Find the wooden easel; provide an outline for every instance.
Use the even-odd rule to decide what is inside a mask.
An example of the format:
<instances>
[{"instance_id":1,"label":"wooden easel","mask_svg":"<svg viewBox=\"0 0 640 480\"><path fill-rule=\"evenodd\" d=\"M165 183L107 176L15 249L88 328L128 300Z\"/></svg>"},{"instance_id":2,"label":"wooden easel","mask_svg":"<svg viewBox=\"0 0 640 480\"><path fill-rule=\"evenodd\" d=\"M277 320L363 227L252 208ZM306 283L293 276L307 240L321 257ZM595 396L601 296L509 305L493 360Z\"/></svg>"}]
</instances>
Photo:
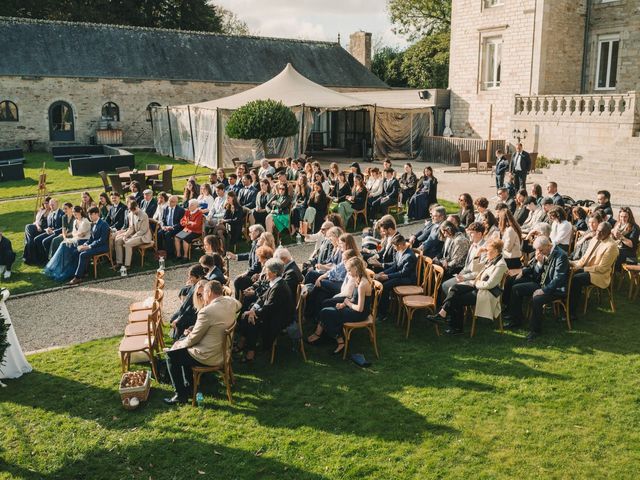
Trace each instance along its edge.
<instances>
[{"instance_id":1,"label":"wooden easel","mask_svg":"<svg viewBox=\"0 0 640 480\"><path fill-rule=\"evenodd\" d=\"M47 193L46 186L46 172L45 170L46 162L43 162L41 170L39 174L38 185L38 190L36 199L35 212L36 214L42 204Z\"/></svg>"}]
</instances>

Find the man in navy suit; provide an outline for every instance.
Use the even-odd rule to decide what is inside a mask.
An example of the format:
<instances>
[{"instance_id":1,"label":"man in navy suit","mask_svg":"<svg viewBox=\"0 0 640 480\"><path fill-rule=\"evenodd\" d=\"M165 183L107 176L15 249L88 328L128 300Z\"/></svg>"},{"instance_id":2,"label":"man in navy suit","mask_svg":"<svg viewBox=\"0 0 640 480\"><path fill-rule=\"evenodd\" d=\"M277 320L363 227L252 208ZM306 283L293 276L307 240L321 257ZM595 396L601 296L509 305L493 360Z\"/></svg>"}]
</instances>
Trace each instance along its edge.
<instances>
[{"instance_id":1,"label":"man in navy suit","mask_svg":"<svg viewBox=\"0 0 640 480\"><path fill-rule=\"evenodd\" d=\"M252 182L251 176L249 174L245 174L242 179L243 186L238 193L238 201L243 208L247 209L251 209L255 208L256 204L256 197L258 192Z\"/></svg>"},{"instance_id":2,"label":"man in navy suit","mask_svg":"<svg viewBox=\"0 0 640 480\"><path fill-rule=\"evenodd\" d=\"M75 285L81 283L82 278L85 274L88 265L93 255L107 252L109 248L110 229L107 223L100 218L100 210L96 207L91 207L88 212L92 225L91 234L88 242L78 247L78 251L80 252L78 265L73 278L68 284Z\"/></svg>"},{"instance_id":3,"label":"man in navy suit","mask_svg":"<svg viewBox=\"0 0 640 480\"><path fill-rule=\"evenodd\" d=\"M106 220L109 226L117 230L121 230L124 226L127 208L121 201L120 193L114 191L111 195L111 200L112 204L109 210L108 216Z\"/></svg>"},{"instance_id":4,"label":"man in navy suit","mask_svg":"<svg viewBox=\"0 0 640 480\"><path fill-rule=\"evenodd\" d=\"M228 192L232 191L238 195L243 185L238 181L238 177L235 173L231 173L228 177L228 182L229 182L226 188L227 193Z\"/></svg>"},{"instance_id":5,"label":"man in navy suit","mask_svg":"<svg viewBox=\"0 0 640 480\"><path fill-rule=\"evenodd\" d=\"M395 258L395 250L393 244L393 239L399 235L399 234L395 220L391 215L385 215L376 223L376 227L379 229L380 235L384 240L381 244L381 249L367 260L369 267L376 272L382 271L393 263Z\"/></svg>"},{"instance_id":6,"label":"man in navy suit","mask_svg":"<svg viewBox=\"0 0 640 480\"><path fill-rule=\"evenodd\" d=\"M48 257L48 248L55 237L61 234L62 228L62 223L63 211L58 208L58 203L56 199L51 199L49 203L51 210L46 219L46 227L43 232L36 236L33 240L33 250L35 254L35 261L39 264L45 263Z\"/></svg>"},{"instance_id":7,"label":"man in navy suit","mask_svg":"<svg viewBox=\"0 0 640 480\"><path fill-rule=\"evenodd\" d=\"M381 196L373 201L370 206L369 219L375 219L379 212L386 214L389 207L398 203L398 200L400 192L400 185L398 180L395 176L395 171L391 168L386 168L384 171L385 175L385 179L383 182L383 191Z\"/></svg>"},{"instance_id":8,"label":"man in navy suit","mask_svg":"<svg viewBox=\"0 0 640 480\"><path fill-rule=\"evenodd\" d=\"M432 209L431 222L428 222L423 229L410 237L409 241L411 245L416 247L420 246L423 250L424 255L434 259L441 256L444 245L444 241L440 235L440 226L446 219L446 209L440 205Z\"/></svg>"},{"instance_id":9,"label":"man in navy suit","mask_svg":"<svg viewBox=\"0 0 640 480\"><path fill-rule=\"evenodd\" d=\"M157 234L158 248L166 251L168 256L173 256L175 253L174 236L182 230L180 222L184 215L185 211L178 203L178 197L174 195L169 197L168 204L163 216L163 226L159 229Z\"/></svg>"},{"instance_id":10,"label":"man in navy suit","mask_svg":"<svg viewBox=\"0 0 640 480\"><path fill-rule=\"evenodd\" d=\"M145 189L143 193L143 199L140 205L140 209L146 213L149 219L153 218L157 208L157 200L153 196L153 191L149 189Z\"/></svg>"},{"instance_id":11,"label":"man in navy suit","mask_svg":"<svg viewBox=\"0 0 640 480\"><path fill-rule=\"evenodd\" d=\"M236 255L230 252L227 253L227 257L239 261L248 261L248 270L234 279L234 287L236 298L239 298L241 292L249 287L254 283L253 276L260 273L262 268L256 254L258 239L265 230L260 224L254 224L249 227L249 236L252 242L250 252Z\"/></svg>"},{"instance_id":12,"label":"man in navy suit","mask_svg":"<svg viewBox=\"0 0 640 480\"><path fill-rule=\"evenodd\" d=\"M394 263L382 272L375 275L375 279L382 282L383 289L378 308L379 316L381 318L385 316L388 310L390 293L392 292L394 287L401 285L410 285L416 283L416 270L417 258L406 239L402 235L398 234L392 241L396 254Z\"/></svg>"},{"instance_id":13,"label":"man in navy suit","mask_svg":"<svg viewBox=\"0 0 640 480\"><path fill-rule=\"evenodd\" d=\"M516 150L512 157L510 170L514 178L515 190L526 189L526 179L531 167L531 159L529 153L523 150L523 146L521 142L516 145Z\"/></svg>"},{"instance_id":14,"label":"man in navy suit","mask_svg":"<svg viewBox=\"0 0 640 480\"><path fill-rule=\"evenodd\" d=\"M520 326L524 317L522 306L524 298L531 297L532 312L527 340L532 342L541 332L544 305L556 299L566 296L569 272L569 260L566 252L558 246L554 246L549 238L541 235L534 240L535 255L529 264L515 280L512 287L505 327L510 328L516 328Z\"/></svg>"}]
</instances>

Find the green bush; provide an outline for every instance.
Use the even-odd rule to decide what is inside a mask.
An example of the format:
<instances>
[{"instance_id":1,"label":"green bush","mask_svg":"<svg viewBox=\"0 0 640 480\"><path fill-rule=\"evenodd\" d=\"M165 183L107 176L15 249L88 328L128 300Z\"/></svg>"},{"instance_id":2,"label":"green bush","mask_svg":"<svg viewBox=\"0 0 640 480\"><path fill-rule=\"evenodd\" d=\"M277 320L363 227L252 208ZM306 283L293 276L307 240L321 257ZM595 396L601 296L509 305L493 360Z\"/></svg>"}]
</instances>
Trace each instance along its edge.
<instances>
[{"instance_id":1,"label":"green bush","mask_svg":"<svg viewBox=\"0 0 640 480\"><path fill-rule=\"evenodd\" d=\"M557 164L561 163L559 159L551 159L543 155L539 155L537 158L536 163L536 168L541 169L548 168L552 164Z\"/></svg>"},{"instance_id":2,"label":"green bush","mask_svg":"<svg viewBox=\"0 0 640 480\"><path fill-rule=\"evenodd\" d=\"M266 157L267 154L267 141L272 138L289 137L298 134L299 123L292 111L281 102L269 100L258 100L250 102L233 112L226 126L225 132L230 138L249 140L261 140Z\"/></svg>"}]
</instances>

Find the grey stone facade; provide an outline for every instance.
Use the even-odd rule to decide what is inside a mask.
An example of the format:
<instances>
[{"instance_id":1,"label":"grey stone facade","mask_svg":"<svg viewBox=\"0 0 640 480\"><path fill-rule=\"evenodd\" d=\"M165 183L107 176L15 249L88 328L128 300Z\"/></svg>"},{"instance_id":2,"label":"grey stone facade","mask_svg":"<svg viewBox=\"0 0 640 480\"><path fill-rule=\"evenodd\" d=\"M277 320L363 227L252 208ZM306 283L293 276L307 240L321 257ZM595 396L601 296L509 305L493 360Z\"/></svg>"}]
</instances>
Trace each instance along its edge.
<instances>
[{"instance_id":1,"label":"grey stone facade","mask_svg":"<svg viewBox=\"0 0 640 480\"><path fill-rule=\"evenodd\" d=\"M152 145L152 124L148 121L147 108L151 103L167 106L212 100L237 93L263 83L279 73L289 63L311 80L340 91L368 90L388 87L365 67L368 40L369 64L371 35L359 31L357 36L363 46L357 60L337 43L254 37L234 37L198 32L20 19L0 17L0 50L4 53L0 65L0 102L12 102L18 109L18 121L7 121L0 110L0 147L23 147L28 140L38 149L66 143L85 144L96 135L96 129L107 126L123 130L123 144L128 145ZM62 101L71 108L72 116L67 116L66 123L73 123L73 136L65 141L51 139L51 106ZM114 102L119 108L120 120L102 119L102 106L108 102Z\"/></svg>"}]
</instances>

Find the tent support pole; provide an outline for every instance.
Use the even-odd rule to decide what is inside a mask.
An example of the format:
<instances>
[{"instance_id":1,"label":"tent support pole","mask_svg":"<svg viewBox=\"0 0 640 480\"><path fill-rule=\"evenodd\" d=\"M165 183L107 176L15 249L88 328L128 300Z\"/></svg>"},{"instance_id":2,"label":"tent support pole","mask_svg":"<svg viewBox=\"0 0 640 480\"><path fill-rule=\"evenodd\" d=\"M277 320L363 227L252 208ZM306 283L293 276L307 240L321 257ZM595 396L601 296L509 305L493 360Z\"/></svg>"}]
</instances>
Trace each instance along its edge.
<instances>
[{"instance_id":1,"label":"tent support pole","mask_svg":"<svg viewBox=\"0 0 640 480\"><path fill-rule=\"evenodd\" d=\"M413 123L414 115L412 111L410 114L410 158L413 159Z\"/></svg>"},{"instance_id":2,"label":"tent support pole","mask_svg":"<svg viewBox=\"0 0 640 480\"><path fill-rule=\"evenodd\" d=\"M216 143L217 149L216 168L221 168L222 163L221 160L223 140L224 131L223 133L222 128L222 121L220 112L220 108L216 108L216 114L217 134Z\"/></svg>"},{"instance_id":3,"label":"tent support pole","mask_svg":"<svg viewBox=\"0 0 640 480\"><path fill-rule=\"evenodd\" d=\"M171 150L173 159L176 159L175 154L173 142L173 138L171 128L170 115L169 110L169 106L166 107L167 112L167 116L169 133L170 138Z\"/></svg>"},{"instance_id":4,"label":"tent support pole","mask_svg":"<svg viewBox=\"0 0 640 480\"><path fill-rule=\"evenodd\" d=\"M188 113L189 124L191 140L191 144L192 148L194 164L195 164L195 167L194 176L197 172L198 167L198 163L196 160L196 155L194 139L193 131L191 114L190 107L191 106L187 105Z\"/></svg>"},{"instance_id":5,"label":"tent support pole","mask_svg":"<svg viewBox=\"0 0 640 480\"><path fill-rule=\"evenodd\" d=\"M305 127L305 105L303 102L302 106L301 123L301 132L299 140L298 153L298 157L299 159L302 154L304 154L304 147L305 141L304 143Z\"/></svg>"},{"instance_id":6,"label":"tent support pole","mask_svg":"<svg viewBox=\"0 0 640 480\"><path fill-rule=\"evenodd\" d=\"M371 160L373 161L375 157L376 148L375 135L376 120L377 112L377 104L374 104L373 115L373 120L371 123L371 139L372 151Z\"/></svg>"}]
</instances>

